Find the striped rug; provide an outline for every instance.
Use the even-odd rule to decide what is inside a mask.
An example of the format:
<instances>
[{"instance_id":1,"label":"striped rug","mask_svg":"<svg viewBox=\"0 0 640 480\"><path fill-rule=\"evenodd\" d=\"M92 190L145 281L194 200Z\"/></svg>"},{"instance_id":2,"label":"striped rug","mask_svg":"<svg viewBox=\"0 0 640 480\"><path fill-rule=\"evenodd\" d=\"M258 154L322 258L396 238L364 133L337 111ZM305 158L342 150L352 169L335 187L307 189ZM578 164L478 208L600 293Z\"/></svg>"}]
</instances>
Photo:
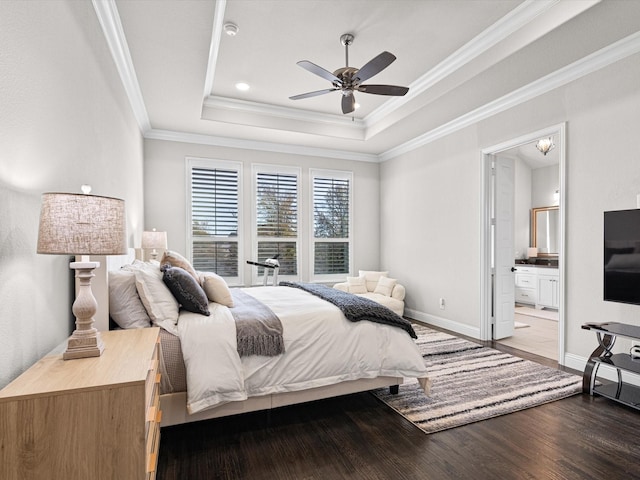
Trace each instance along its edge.
<instances>
[{"instance_id":1,"label":"striped rug","mask_svg":"<svg viewBox=\"0 0 640 480\"><path fill-rule=\"evenodd\" d=\"M390 395L388 389L375 390L373 394L428 434L533 407L580 393L582 378L517 357L419 325L414 325L418 337L417 342L429 372L431 383L430 395L425 395L415 380L407 379L407 383L400 386L400 394Z\"/></svg>"}]
</instances>

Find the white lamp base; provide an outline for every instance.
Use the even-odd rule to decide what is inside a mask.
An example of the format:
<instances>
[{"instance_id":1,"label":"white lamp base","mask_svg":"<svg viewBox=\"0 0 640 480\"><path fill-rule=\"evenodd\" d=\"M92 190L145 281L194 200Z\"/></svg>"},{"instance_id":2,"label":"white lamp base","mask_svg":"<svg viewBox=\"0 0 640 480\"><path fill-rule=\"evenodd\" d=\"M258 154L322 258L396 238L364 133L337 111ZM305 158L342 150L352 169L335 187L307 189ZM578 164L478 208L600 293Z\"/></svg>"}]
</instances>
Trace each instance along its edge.
<instances>
[{"instance_id":1,"label":"white lamp base","mask_svg":"<svg viewBox=\"0 0 640 480\"><path fill-rule=\"evenodd\" d=\"M69 267L76 270L76 277L79 282L79 289L77 297L73 304L72 310L76 318L76 328L69 339L67 349L63 354L63 359L65 360L100 356L104 350L104 346L99 332L93 326L94 321L93 317L97 310L97 302L91 291L91 278L95 276L93 270L100 266L99 262L82 261L80 262L72 262Z\"/></svg>"}]
</instances>

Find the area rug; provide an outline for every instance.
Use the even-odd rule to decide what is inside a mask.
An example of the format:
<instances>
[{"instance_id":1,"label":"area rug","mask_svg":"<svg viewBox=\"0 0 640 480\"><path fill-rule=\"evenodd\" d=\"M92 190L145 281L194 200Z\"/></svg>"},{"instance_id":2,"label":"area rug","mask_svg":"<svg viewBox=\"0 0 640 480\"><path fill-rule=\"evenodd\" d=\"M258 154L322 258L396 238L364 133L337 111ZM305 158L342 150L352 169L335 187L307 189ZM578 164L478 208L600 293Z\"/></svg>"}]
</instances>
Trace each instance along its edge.
<instances>
[{"instance_id":1,"label":"area rug","mask_svg":"<svg viewBox=\"0 0 640 480\"><path fill-rule=\"evenodd\" d=\"M388 389L379 389L372 392L381 400L427 433L433 433L525 409L571 396L581 392L582 377L551 368L419 325L413 325L419 337L416 341L425 361L431 382L430 394L426 396L415 380L408 379L401 387L398 394L390 394Z\"/></svg>"}]
</instances>

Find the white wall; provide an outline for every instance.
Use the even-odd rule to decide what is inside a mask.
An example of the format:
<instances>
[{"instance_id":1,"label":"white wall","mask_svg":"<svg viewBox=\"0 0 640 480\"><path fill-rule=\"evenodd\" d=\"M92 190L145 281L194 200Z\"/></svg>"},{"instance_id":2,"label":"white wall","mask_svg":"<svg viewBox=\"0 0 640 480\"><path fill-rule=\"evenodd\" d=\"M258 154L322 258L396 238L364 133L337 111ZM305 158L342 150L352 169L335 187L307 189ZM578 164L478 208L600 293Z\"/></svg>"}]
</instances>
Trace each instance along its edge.
<instances>
[{"instance_id":1,"label":"white wall","mask_svg":"<svg viewBox=\"0 0 640 480\"><path fill-rule=\"evenodd\" d=\"M130 245L138 238L142 214L142 140L91 4L87 1L24 1L2 0L0 4L0 270L0 388L65 339L73 329L71 306L73 299L73 280L69 264L70 256L36 255L36 246L41 193L49 191L79 192L81 183L92 184L94 194L125 198Z\"/></svg>"},{"instance_id":2,"label":"white wall","mask_svg":"<svg viewBox=\"0 0 640 480\"><path fill-rule=\"evenodd\" d=\"M480 328L480 281L481 195L481 149L566 121L567 127L566 262L566 348L568 354L586 357L595 347L595 336L580 329L581 323L614 320L640 325L640 307L603 302L602 297L602 232L603 211L636 207L636 194L640 193L640 169L637 133L640 129L640 92L637 81L640 76L640 55L635 55L523 104L381 164L381 196L382 268L393 266L395 273L407 286L407 307L422 316L445 320L462 332ZM447 297L446 310L439 310L437 297Z\"/></svg>"},{"instance_id":3,"label":"white wall","mask_svg":"<svg viewBox=\"0 0 640 480\"><path fill-rule=\"evenodd\" d=\"M532 200L532 170L521 158L515 158L515 197L514 220L514 240L515 258L527 258L527 250L531 245L530 224ZM556 167L556 176L559 170Z\"/></svg>"},{"instance_id":4,"label":"white wall","mask_svg":"<svg viewBox=\"0 0 640 480\"><path fill-rule=\"evenodd\" d=\"M250 214L251 198L251 163L302 167L302 171L300 212L307 211L310 199L309 184L309 168L353 171L353 224L354 234L353 262L355 273L360 269L378 269L380 252L379 221L380 217L379 198L379 164L344 160L229 148L147 139L145 145L145 228L167 231L169 248L185 255L188 251L186 242L187 226L187 198L186 157L192 157L243 162L243 177L244 181L243 200L246 209L244 231L251 232ZM300 256L301 280L308 281L310 277L308 256ZM244 259L249 260L254 258L251 248L250 234L244 241ZM308 244L309 225L301 215L302 243ZM244 264L244 283L249 285L253 267Z\"/></svg>"}]
</instances>

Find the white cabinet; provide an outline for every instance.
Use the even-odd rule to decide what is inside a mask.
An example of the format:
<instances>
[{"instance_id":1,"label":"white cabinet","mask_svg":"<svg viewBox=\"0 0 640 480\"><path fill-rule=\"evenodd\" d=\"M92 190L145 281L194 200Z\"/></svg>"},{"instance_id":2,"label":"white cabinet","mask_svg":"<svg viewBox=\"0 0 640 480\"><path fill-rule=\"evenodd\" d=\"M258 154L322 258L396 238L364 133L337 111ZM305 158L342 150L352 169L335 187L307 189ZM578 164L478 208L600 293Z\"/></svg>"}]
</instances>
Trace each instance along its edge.
<instances>
[{"instance_id":1,"label":"white cabinet","mask_svg":"<svg viewBox=\"0 0 640 480\"><path fill-rule=\"evenodd\" d=\"M533 305L537 308L558 308L559 287L558 276L558 269L554 268L523 265L515 265L515 301L519 303Z\"/></svg>"},{"instance_id":2,"label":"white cabinet","mask_svg":"<svg viewBox=\"0 0 640 480\"><path fill-rule=\"evenodd\" d=\"M515 301L519 303L530 304L535 304L537 300L536 290L537 286L536 281L536 269L533 267L529 267L517 265L515 275Z\"/></svg>"},{"instance_id":3,"label":"white cabinet","mask_svg":"<svg viewBox=\"0 0 640 480\"><path fill-rule=\"evenodd\" d=\"M559 285L558 278L558 270L553 270L555 271L543 274L538 274L537 279L537 299L536 306L541 307L558 308Z\"/></svg>"}]
</instances>

